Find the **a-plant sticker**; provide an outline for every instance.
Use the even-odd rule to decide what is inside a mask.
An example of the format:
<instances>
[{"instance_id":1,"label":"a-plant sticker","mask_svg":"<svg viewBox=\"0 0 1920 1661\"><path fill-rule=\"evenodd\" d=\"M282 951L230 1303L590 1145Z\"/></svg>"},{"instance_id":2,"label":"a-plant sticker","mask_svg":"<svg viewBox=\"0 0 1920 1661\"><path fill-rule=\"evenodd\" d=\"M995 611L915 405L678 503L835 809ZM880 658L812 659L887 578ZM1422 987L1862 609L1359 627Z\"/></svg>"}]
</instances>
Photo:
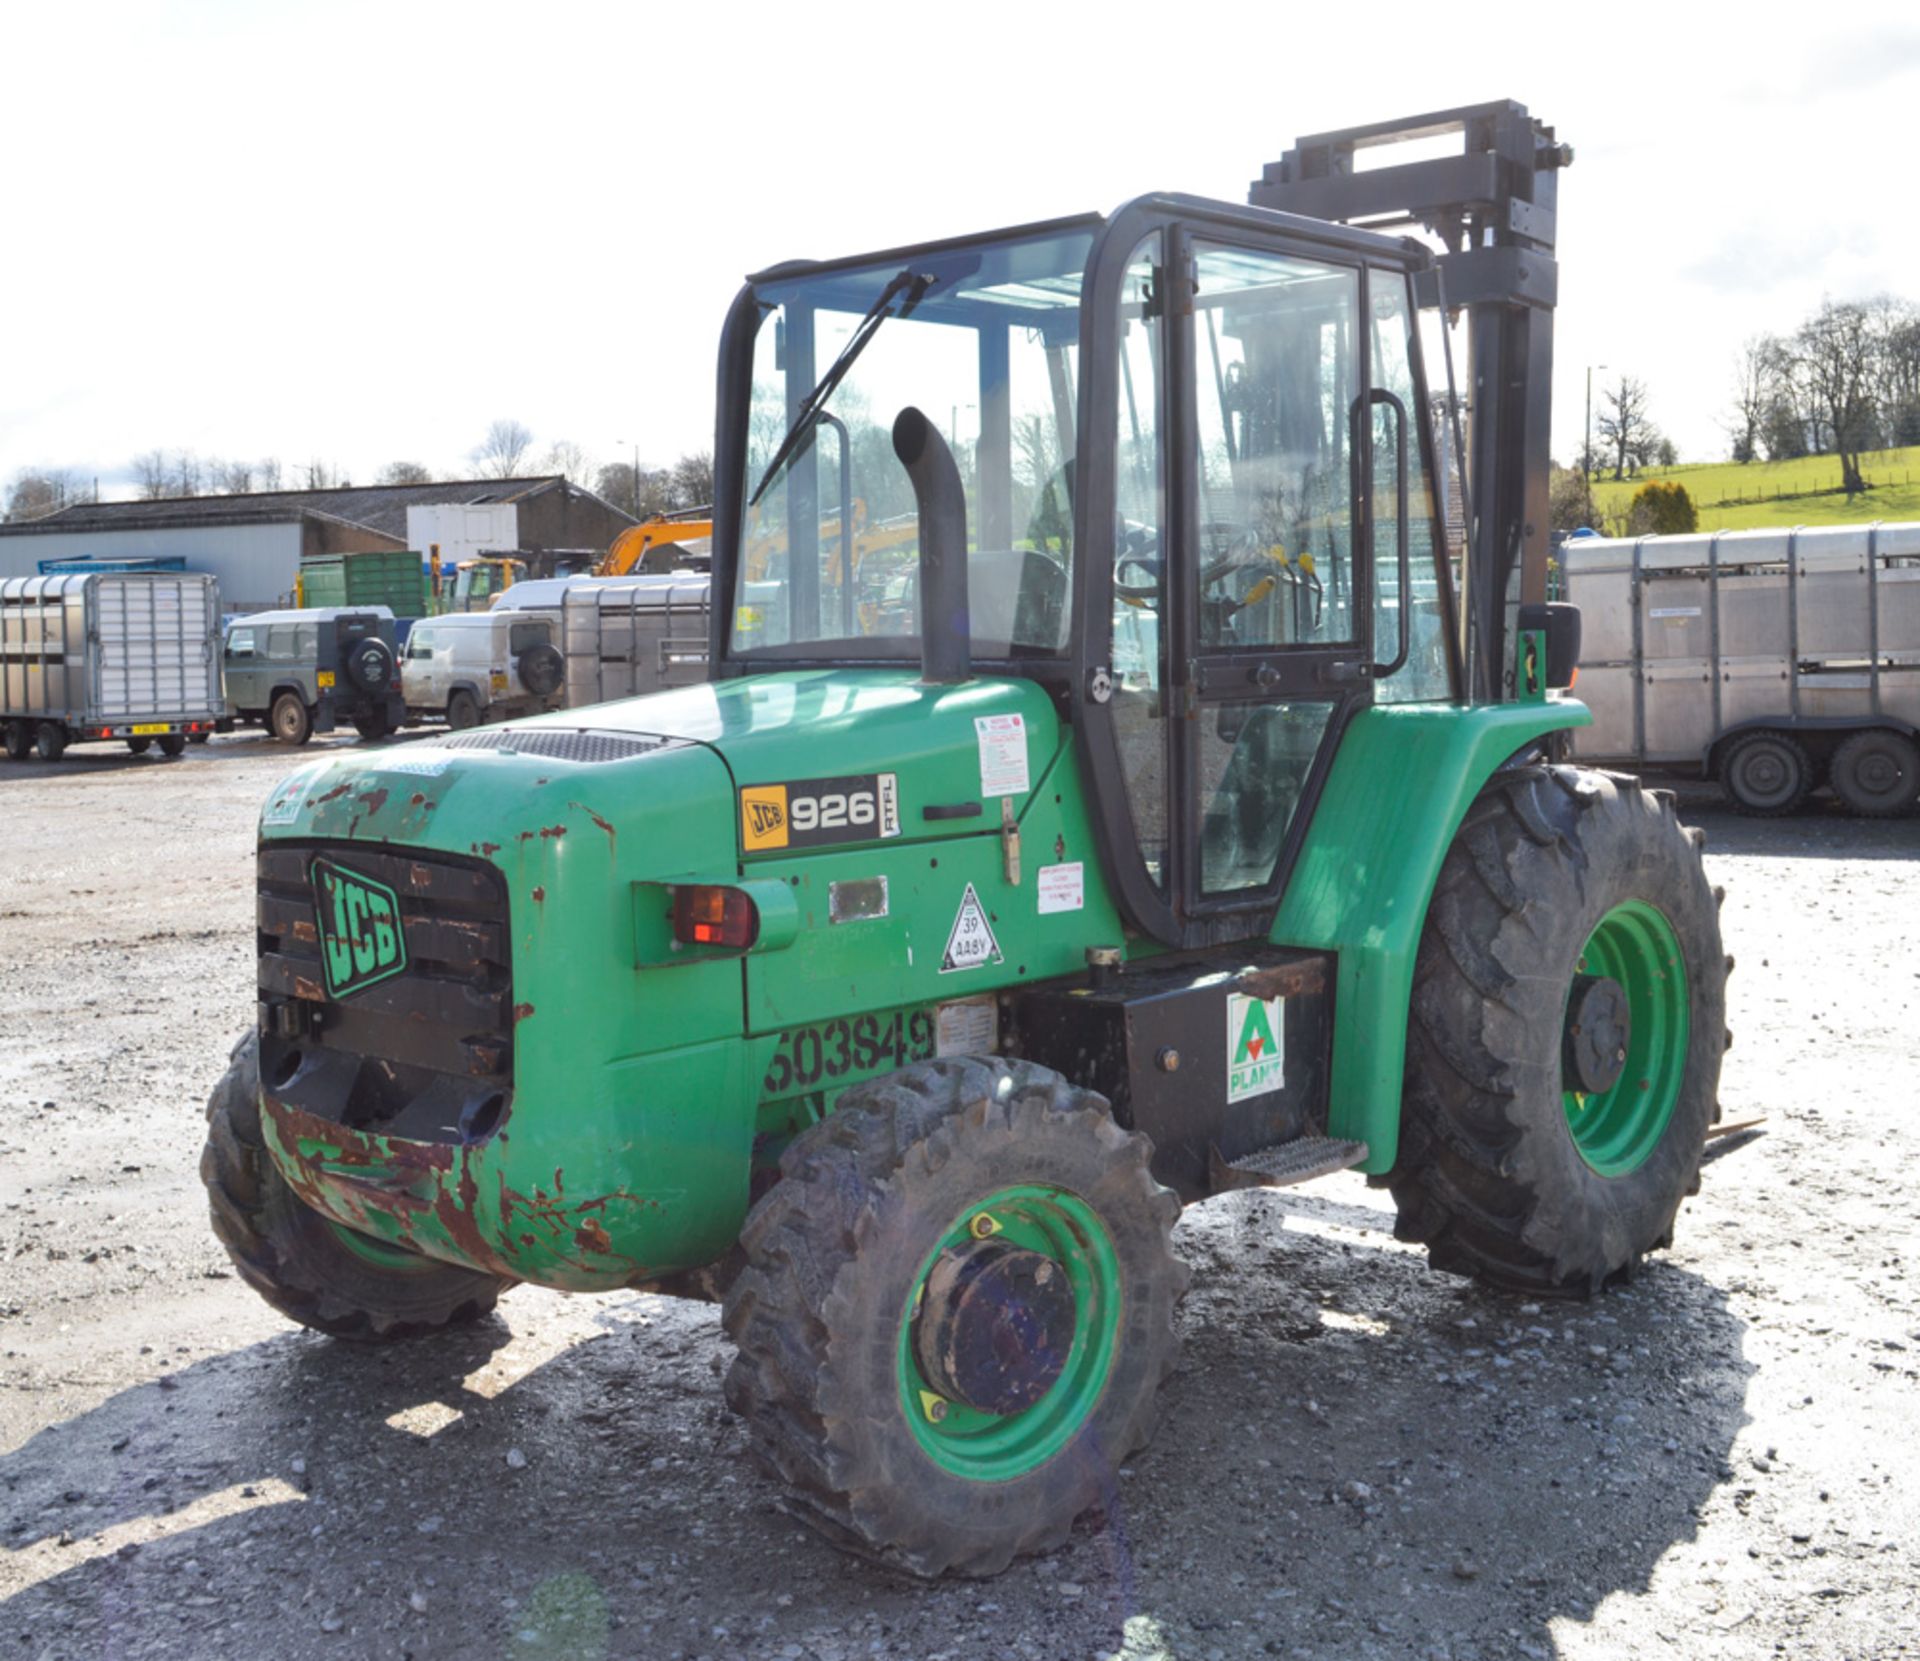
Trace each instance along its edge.
<instances>
[{"instance_id":1,"label":"a-plant sticker","mask_svg":"<svg viewBox=\"0 0 1920 1661\"><path fill-rule=\"evenodd\" d=\"M972 884L968 882L952 928L940 968L941 973L974 968L1002 961L1002 955L988 918Z\"/></svg>"},{"instance_id":2,"label":"a-plant sticker","mask_svg":"<svg viewBox=\"0 0 1920 1661\"><path fill-rule=\"evenodd\" d=\"M406 950L397 897L390 887L324 859L314 859L311 872L327 996L338 999L402 972L406 967Z\"/></svg>"},{"instance_id":3,"label":"a-plant sticker","mask_svg":"<svg viewBox=\"0 0 1920 1661\"><path fill-rule=\"evenodd\" d=\"M1262 999L1230 992L1227 999L1228 1075L1228 1102L1234 1102L1284 1087L1284 998Z\"/></svg>"}]
</instances>

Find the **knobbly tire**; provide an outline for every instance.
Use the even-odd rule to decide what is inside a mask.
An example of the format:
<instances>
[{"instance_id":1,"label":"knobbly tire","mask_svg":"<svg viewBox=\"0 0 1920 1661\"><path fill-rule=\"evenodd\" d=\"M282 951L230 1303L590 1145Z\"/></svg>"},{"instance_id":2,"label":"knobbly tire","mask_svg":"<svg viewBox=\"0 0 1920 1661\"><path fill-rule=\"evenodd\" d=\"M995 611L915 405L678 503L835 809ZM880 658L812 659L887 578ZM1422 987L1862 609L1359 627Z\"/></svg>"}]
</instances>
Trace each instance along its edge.
<instances>
[{"instance_id":1,"label":"knobbly tire","mask_svg":"<svg viewBox=\"0 0 1920 1661\"><path fill-rule=\"evenodd\" d=\"M1177 1357L1172 1315L1190 1274L1169 1246L1180 1203L1149 1174L1147 1139L1118 1128L1104 1099L1028 1062L948 1057L849 1088L828 1117L796 1138L781 1160L782 1179L755 1206L741 1238L748 1263L728 1292L722 1320L738 1351L725 1385L760 1464L787 1486L787 1508L846 1549L914 1574L993 1575L1018 1555L1059 1546L1080 1514L1113 1498L1117 1467L1150 1436L1156 1392Z\"/></svg>"},{"instance_id":2,"label":"knobbly tire","mask_svg":"<svg viewBox=\"0 0 1920 1661\"><path fill-rule=\"evenodd\" d=\"M1704 835L1679 823L1669 792L1648 792L1632 777L1529 763L1503 769L1473 803L1449 851L1433 894L1416 959L1398 1159L1387 1179L1397 1207L1399 1238L1425 1243L1433 1266L1536 1295L1587 1295L1631 1274L1644 1252L1668 1246L1680 1201L1697 1190L1705 1133L1719 1114L1715 1095L1725 1042L1725 973L1717 901L1700 861Z\"/></svg>"},{"instance_id":3,"label":"knobbly tire","mask_svg":"<svg viewBox=\"0 0 1920 1661\"><path fill-rule=\"evenodd\" d=\"M228 1069L207 1105L208 1133L200 1164L214 1231L242 1278L272 1306L297 1323L340 1339L374 1342L396 1340L475 1320L489 1312L509 1282L470 1270L374 1248L374 1254L392 1257L392 1266L376 1263L349 1246L328 1220L301 1202L275 1168L263 1142L258 1102L258 1036L250 1033L235 1045Z\"/></svg>"}]
</instances>

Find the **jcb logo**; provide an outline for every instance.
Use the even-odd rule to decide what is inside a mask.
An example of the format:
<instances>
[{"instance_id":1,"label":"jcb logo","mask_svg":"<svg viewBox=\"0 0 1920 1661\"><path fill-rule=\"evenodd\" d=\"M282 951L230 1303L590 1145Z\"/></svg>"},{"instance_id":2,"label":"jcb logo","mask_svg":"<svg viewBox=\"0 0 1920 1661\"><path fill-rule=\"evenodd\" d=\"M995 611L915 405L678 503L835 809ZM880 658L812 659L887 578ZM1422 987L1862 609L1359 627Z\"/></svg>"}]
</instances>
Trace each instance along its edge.
<instances>
[{"instance_id":1,"label":"jcb logo","mask_svg":"<svg viewBox=\"0 0 1920 1661\"><path fill-rule=\"evenodd\" d=\"M742 789L740 795L742 818L743 847L748 851L786 847L788 839L787 791L784 785Z\"/></svg>"},{"instance_id":2,"label":"jcb logo","mask_svg":"<svg viewBox=\"0 0 1920 1661\"><path fill-rule=\"evenodd\" d=\"M337 999L401 972L406 968L405 943L396 893L381 883L317 858L311 866L326 992Z\"/></svg>"}]
</instances>

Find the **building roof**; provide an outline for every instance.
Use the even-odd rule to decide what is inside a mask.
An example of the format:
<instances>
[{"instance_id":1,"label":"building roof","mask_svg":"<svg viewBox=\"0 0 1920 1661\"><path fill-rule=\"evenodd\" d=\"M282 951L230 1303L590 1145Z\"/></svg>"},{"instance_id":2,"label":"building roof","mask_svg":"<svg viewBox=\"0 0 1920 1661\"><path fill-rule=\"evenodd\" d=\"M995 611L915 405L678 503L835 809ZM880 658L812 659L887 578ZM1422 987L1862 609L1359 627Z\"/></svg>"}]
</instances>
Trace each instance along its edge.
<instances>
[{"instance_id":1,"label":"building roof","mask_svg":"<svg viewBox=\"0 0 1920 1661\"><path fill-rule=\"evenodd\" d=\"M46 516L25 523L0 525L0 535L13 534L273 522L315 515L370 528L405 543L407 509L412 506L473 505L520 502L560 487L590 498L593 493L569 484L561 474L507 479L448 481L424 484L358 486L145 500L72 504Z\"/></svg>"}]
</instances>

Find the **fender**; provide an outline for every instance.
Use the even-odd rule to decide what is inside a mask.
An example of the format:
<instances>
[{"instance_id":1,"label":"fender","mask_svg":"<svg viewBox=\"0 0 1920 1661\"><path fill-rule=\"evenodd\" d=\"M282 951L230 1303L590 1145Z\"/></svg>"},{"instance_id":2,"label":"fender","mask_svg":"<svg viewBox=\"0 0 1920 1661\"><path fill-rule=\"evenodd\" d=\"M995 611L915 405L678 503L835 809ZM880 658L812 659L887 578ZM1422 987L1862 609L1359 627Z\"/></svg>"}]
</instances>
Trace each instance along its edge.
<instances>
[{"instance_id":1,"label":"fender","mask_svg":"<svg viewBox=\"0 0 1920 1661\"><path fill-rule=\"evenodd\" d=\"M1476 705L1420 704L1371 707L1354 718L1346 730L1271 933L1275 944L1326 949L1338 954L1328 1134L1367 1143L1370 1155L1360 1168L1373 1175L1389 1170L1396 1159L1407 1024L1415 959L1427 909L1442 862L1472 801L1503 762L1546 734L1591 724L1591 713L1577 700L1555 697L1543 703Z\"/></svg>"}]
</instances>

